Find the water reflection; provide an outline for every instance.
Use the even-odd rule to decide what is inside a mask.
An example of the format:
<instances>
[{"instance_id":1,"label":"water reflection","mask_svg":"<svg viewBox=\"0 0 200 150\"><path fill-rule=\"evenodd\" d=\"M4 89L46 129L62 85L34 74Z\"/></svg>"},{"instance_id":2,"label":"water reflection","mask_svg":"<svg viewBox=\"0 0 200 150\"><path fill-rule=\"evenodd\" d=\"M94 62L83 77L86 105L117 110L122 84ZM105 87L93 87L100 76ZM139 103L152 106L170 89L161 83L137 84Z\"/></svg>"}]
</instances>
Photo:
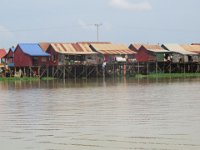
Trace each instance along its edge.
<instances>
[{"instance_id":1,"label":"water reflection","mask_svg":"<svg viewBox=\"0 0 200 150\"><path fill-rule=\"evenodd\" d=\"M194 149L196 150L200 149L199 139L200 137L200 110L199 112L200 103L199 99L200 79L156 79L152 80L148 79L130 79L118 78L116 79L75 80L67 81L58 80L50 81L28 81L0 82L0 143L1 149L11 150L16 149L24 150L29 149L38 150L58 150L73 149L77 150L82 149L104 149L108 150L125 149L143 149L147 150L151 149L182 150Z\"/></svg>"}]
</instances>

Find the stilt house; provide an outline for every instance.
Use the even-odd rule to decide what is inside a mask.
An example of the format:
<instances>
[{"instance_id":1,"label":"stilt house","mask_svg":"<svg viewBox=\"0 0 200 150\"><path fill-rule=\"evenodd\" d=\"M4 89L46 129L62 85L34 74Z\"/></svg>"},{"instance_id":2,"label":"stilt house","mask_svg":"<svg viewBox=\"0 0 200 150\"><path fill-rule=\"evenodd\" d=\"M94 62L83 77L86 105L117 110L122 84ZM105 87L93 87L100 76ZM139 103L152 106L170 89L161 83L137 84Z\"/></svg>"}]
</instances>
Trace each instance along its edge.
<instances>
[{"instance_id":1,"label":"stilt house","mask_svg":"<svg viewBox=\"0 0 200 150\"><path fill-rule=\"evenodd\" d=\"M99 44L91 44L90 46L92 49L93 50L98 53L99 61L100 63L104 62L104 61L109 63L110 62L125 62L129 60L130 61L131 61L135 58L134 57L135 52L131 50L126 46L122 44L113 44L109 43L105 44L101 44L97 43Z\"/></svg>"},{"instance_id":2,"label":"stilt house","mask_svg":"<svg viewBox=\"0 0 200 150\"><path fill-rule=\"evenodd\" d=\"M6 53L5 49L0 49L0 64L3 63L5 63L5 59L4 61Z\"/></svg>"},{"instance_id":3,"label":"stilt house","mask_svg":"<svg viewBox=\"0 0 200 150\"><path fill-rule=\"evenodd\" d=\"M139 49L138 52L135 56L135 57L138 62L161 62L170 61L170 52L164 49L160 46L155 44L154 45L150 44L146 44L142 45Z\"/></svg>"},{"instance_id":4,"label":"stilt house","mask_svg":"<svg viewBox=\"0 0 200 150\"><path fill-rule=\"evenodd\" d=\"M8 52L4 57L7 65L9 66L7 67L14 67L14 54L15 48L13 47L11 47Z\"/></svg>"},{"instance_id":5,"label":"stilt house","mask_svg":"<svg viewBox=\"0 0 200 150\"><path fill-rule=\"evenodd\" d=\"M189 45L185 44L182 44L181 47L182 47L187 51L191 52L196 53L199 55L195 57L194 55L193 57L193 62L200 62L200 45L191 45L187 44Z\"/></svg>"},{"instance_id":6,"label":"stilt house","mask_svg":"<svg viewBox=\"0 0 200 150\"><path fill-rule=\"evenodd\" d=\"M177 63L184 63L193 62L193 59L194 61L197 57L198 59L198 54L193 52L187 51L182 47L178 44L164 44L161 46L165 49L170 51L171 53L172 51L172 62Z\"/></svg>"},{"instance_id":7,"label":"stilt house","mask_svg":"<svg viewBox=\"0 0 200 150\"><path fill-rule=\"evenodd\" d=\"M96 53L95 51L94 53L87 43L51 43L46 52L50 54L51 58L50 59L50 64L53 66L63 65L70 64L83 64L85 63L87 58L93 56L95 57Z\"/></svg>"},{"instance_id":8,"label":"stilt house","mask_svg":"<svg viewBox=\"0 0 200 150\"><path fill-rule=\"evenodd\" d=\"M15 67L31 67L38 66L49 65L49 54L44 52L39 45L40 44L33 43L29 43L27 44L18 44L14 52L14 63Z\"/></svg>"}]
</instances>

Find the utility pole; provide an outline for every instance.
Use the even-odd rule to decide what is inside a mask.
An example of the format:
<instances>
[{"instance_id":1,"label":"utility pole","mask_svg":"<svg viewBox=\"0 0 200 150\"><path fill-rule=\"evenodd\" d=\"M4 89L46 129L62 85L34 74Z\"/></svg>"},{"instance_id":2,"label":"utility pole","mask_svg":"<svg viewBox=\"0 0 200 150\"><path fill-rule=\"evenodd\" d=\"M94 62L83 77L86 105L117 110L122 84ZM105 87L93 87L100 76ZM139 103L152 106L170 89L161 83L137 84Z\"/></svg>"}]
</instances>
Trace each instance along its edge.
<instances>
[{"instance_id":1,"label":"utility pole","mask_svg":"<svg viewBox=\"0 0 200 150\"><path fill-rule=\"evenodd\" d=\"M99 27L103 25L101 24L93 24L96 26L97 30L97 43L99 40Z\"/></svg>"}]
</instances>

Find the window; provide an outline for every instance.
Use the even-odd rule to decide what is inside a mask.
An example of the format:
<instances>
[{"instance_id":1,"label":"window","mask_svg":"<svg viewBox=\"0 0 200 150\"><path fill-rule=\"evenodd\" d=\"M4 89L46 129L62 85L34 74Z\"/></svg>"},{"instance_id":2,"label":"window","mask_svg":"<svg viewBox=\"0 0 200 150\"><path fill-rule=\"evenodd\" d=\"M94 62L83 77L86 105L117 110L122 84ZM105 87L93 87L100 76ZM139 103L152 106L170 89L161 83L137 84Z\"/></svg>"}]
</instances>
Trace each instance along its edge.
<instances>
[{"instance_id":1,"label":"window","mask_svg":"<svg viewBox=\"0 0 200 150\"><path fill-rule=\"evenodd\" d=\"M38 66L38 57L33 57L33 66Z\"/></svg>"},{"instance_id":2,"label":"window","mask_svg":"<svg viewBox=\"0 0 200 150\"><path fill-rule=\"evenodd\" d=\"M42 57L41 61L43 62L47 62L47 58L46 57Z\"/></svg>"}]
</instances>

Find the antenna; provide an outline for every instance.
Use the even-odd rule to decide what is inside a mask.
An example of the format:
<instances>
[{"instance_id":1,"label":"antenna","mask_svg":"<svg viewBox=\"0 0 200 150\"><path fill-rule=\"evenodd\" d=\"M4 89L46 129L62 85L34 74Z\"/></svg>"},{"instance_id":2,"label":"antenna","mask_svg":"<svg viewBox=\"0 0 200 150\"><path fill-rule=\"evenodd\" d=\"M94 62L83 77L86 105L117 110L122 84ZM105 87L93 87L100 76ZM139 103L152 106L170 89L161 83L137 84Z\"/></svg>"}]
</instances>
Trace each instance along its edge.
<instances>
[{"instance_id":1,"label":"antenna","mask_svg":"<svg viewBox=\"0 0 200 150\"><path fill-rule=\"evenodd\" d=\"M99 40L99 27L103 25L104 24L94 24L95 27L96 25L97 31L97 43Z\"/></svg>"}]
</instances>

